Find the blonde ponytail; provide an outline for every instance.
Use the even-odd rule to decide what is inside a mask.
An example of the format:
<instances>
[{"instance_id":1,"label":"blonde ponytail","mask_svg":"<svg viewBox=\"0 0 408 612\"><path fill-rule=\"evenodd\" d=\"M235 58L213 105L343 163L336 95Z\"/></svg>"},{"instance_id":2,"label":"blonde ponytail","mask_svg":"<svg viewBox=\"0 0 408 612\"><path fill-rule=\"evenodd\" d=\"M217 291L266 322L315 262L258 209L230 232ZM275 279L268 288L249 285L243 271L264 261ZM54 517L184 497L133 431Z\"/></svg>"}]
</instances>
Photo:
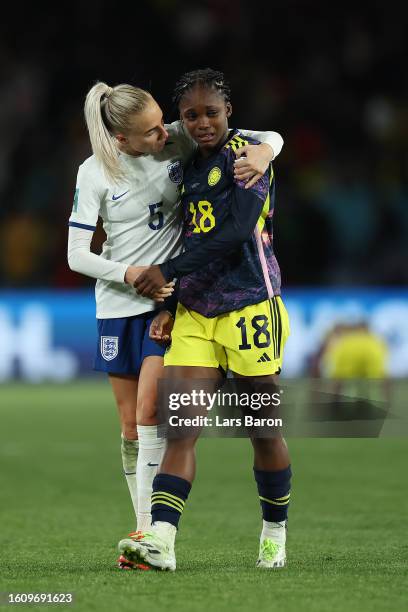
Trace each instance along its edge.
<instances>
[{"instance_id":1,"label":"blonde ponytail","mask_svg":"<svg viewBox=\"0 0 408 612\"><path fill-rule=\"evenodd\" d=\"M152 98L150 94L144 90L125 84L118 85L113 88L102 82L98 82L91 88L86 97L84 110L86 122L94 155L101 164L109 180L116 183L125 177L119 161L117 143L115 134L120 133L126 134L131 128L131 120L133 115L141 112Z\"/></svg>"}]
</instances>

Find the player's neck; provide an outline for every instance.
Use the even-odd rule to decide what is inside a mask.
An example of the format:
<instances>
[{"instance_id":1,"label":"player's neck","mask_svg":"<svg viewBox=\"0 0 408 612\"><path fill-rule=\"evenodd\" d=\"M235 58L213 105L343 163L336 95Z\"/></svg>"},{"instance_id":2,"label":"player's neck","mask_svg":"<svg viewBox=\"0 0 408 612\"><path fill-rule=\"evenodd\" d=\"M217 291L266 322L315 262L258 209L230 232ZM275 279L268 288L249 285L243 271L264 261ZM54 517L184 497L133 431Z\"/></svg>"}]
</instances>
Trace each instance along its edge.
<instances>
[{"instance_id":1,"label":"player's neck","mask_svg":"<svg viewBox=\"0 0 408 612\"><path fill-rule=\"evenodd\" d=\"M119 145L118 143L118 148L120 152L133 157L138 157L144 155L144 153L135 150L129 145L120 143Z\"/></svg>"}]
</instances>

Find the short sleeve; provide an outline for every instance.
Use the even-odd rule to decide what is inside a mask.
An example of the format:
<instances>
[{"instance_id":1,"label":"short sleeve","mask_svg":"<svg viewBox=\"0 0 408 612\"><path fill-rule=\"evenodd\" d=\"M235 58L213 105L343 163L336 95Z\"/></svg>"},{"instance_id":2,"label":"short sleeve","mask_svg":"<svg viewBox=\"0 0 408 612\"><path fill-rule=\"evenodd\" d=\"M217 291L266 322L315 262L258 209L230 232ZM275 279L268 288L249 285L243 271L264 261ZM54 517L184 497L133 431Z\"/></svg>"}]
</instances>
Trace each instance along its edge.
<instances>
[{"instance_id":1,"label":"short sleeve","mask_svg":"<svg viewBox=\"0 0 408 612\"><path fill-rule=\"evenodd\" d=\"M102 194L100 189L97 188L96 182L96 177L82 164L78 171L77 179L72 211L69 220L69 226L95 231L100 208Z\"/></svg>"}]
</instances>

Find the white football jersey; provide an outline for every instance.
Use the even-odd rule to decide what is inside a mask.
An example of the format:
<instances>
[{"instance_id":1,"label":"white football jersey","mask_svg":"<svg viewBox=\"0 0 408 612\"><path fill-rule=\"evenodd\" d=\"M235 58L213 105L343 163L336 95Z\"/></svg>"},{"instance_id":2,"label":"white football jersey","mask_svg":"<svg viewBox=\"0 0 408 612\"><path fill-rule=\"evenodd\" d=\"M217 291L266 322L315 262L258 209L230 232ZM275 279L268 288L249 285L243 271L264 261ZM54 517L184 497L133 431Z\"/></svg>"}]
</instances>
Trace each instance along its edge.
<instances>
[{"instance_id":1,"label":"white football jersey","mask_svg":"<svg viewBox=\"0 0 408 612\"><path fill-rule=\"evenodd\" d=\"M110 183L94 154L79 167L73 208L68 225L94 231L100 215L107 238L100 257L109 260L137 266L161 263L181 252L181 227L180 192L183 176L183 165L194 150L194 143L180 130L180 123L165 127L169 130L169 138L162 152L155 155L132 156L121 153L119 158L125 172L126 179L118 184ZM98 318L114 318L130 316L153 310L156 304L151 300L137 295L135 289L124 282L117 282L98 279L96 283L96 314Z\"/></svg>"},{"instance_id":2,"label":"white football jersey","mask_svg":"<svg viewBox=\"0 0 408 612\"><path fill-rule=\"evenodd\" d=\"M69 226L94 232L99 215L103 221L103 227L107 237L100 256L103 260L111 262L115 270L108 274L116 280L103 279L93 270L90 276L98 276L95 289L97 318L115 318L132 316L153 310L157 307L154 301L137 295L135 289L124 282L124 274L128 265L141 266L162 263L181 252L182 214L180 203L180 194L183 178L183 165L190 159L196 148L195 144L182 128L178 121L166 126L170 136L162 152L154 155L143 155L135 157L120 152L119 158L124 170L125 179L118 184L109 182L100 164L93 155L84 161L79 168L73 207L69 222ZM271 145L276 155L280 152L282 140L279 134L272 132L260 133L243 130L241 131Z\"/></svg>"}]
</instances>

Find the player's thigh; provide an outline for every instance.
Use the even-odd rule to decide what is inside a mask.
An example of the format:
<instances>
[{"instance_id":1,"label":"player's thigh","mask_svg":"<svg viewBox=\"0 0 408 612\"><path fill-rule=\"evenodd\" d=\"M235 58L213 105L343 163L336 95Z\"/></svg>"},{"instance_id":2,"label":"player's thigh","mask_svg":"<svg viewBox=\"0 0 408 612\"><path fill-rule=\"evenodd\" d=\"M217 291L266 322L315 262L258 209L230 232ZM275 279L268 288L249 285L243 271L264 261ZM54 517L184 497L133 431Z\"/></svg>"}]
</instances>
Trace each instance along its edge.
<instances>
[{"instance_id":1,"label":"player's thigh","mask_svg":"<svg viewBox=\"0 0 408 612\"><path fill-rule=\"evenodd\" d=\"M172 332L172 342L169 350L165 352L164 361L165 367L189 367L193 366L199 370L201 368L215 369L224 364L225 360L225 351L215 343L213 337L213 333L215 325L215 320L206 317L196 312L185 308L182 304L178 304L174 326ZM200 374L192 374L193 377L200 377Z\"/></svg>"},{"instance_id":2,"label":"player's thigh","mask_svg":"<svg viewBox=\"0 0 408 612\"><path fill-rule=\"evenodd\" d=\"M270 385L277 388L279 380L279 374L276 373L267 375L247 376L243 374L236 372L231 369L231 373L234 378L242 380L251 381L255 387L257 382L261 383Z\"/></svg>"},{"instance_id":3,"label":"player's thigh","mask_svg":"<svg viewBox=\"0 0 408 612\"><path fill-rule=\"evenodd\" d=\"M109 377L119 414L121 425L123 435L128 439L137 439L136 424L137 397L138 395L138 377L135 375L127 375L110 373Z\"/></svg>"},{"instance_id":4,"label":"player's thigh","mask_svg":"<svg viewBox=\"0 0 408 612\"><path fill-rule=\"evenodd\" d=\"M141 337L140 334L141 330L135 328L134 339L135 353L134 357L136 362L140 364L139 381L137 412L137 424L148 426L157 424L156 411L158 381L163 372L163 357L165 352L165 348L150 338L149 334L151 324L158 312L154 311L149 313L145 313L142 318L144 322Z\"/></svg>"},{"instance_id":5,"label":"player's thigh","mask_svg":"<svg viewBox=\"0 0 408 612\"><path fill-rule=\"evenodd\" d=\"M184 418L192 418L198 416L208 416L207 394L212 394L216 392L224 380L224 376L222 372L219 368L211 367L185 366L165 366L164 371L164 378L166 381L166 396L173 395L172 409L176 412L175 408L177 400L183 394L191 396L191 402L183 401L183 403L179 402L177 411L178 415ZM202 428L198 428L192 437L198 437ZM167 414L170 416L170 409Z\"/></svg>"},{"instance_id":6,"label":"player's thigh","mask_svg":"<svg viewBox=\"0 0 408 612\"><path fill-rule=\"evenodd\" d=\"M143 361L139 376L139 380L137 400L137 424L148 426L157 424L157 405L158 383L159 379L163 377L164 372L163 363L163 357L155 355L149 355Z\"/></svg>"},{"instance_id":7,"label":"player's thigh","mask_svg":"<svg viewBox=\"0 0 408 612\"><path fill-rule=\"evenodd\" d=\"M165 365L163 377L166 379L192 379L213 380L214 384L223 379L222 374L218 367L187 366L181 366Z\"/></svg>"}]
</instances>

